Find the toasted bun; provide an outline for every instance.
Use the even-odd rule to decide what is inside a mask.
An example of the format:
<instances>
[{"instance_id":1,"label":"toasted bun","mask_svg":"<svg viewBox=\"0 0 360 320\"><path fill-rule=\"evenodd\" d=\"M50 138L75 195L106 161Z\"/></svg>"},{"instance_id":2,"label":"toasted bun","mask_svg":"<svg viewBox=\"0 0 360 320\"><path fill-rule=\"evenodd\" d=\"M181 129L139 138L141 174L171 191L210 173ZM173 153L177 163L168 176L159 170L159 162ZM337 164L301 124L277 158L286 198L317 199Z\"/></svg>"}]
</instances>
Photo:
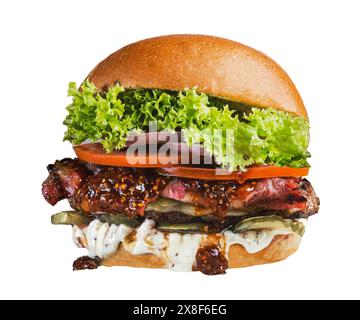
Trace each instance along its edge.
<instances>
[{"instance_id":1,"label":"toasted bun","mask_svg":"<svg viewBox=\"0 0 360 320\"><path fill-rule=\"evenodd\" d=\"M294 84L284 70L275 62L267 56L260 52L237 42L221 38L201 35L169 35L140 41L129 45L115 52L96 66L87 77L102 91L118 82L126 88L153 88L173 90L177 91L187 88L197 87L199 91L214 96L262 108L272 108L289 112L302 116L307 117L307 113L301 98Z\"/></svg>"},{"instance_id":2,"label":"toasted bun","mask_svg":"<svg viewBox=\"0 0 360 320\"><path fill-rule=\"evenodd\" d=\"M229 250L228 257L229 268L237 268L263 264L276 262L284 259L291 255L298 249L301 239L302 238L294 234L287 235L279 235L275 237L269 246L255 254L251 254L246 251L243 246L236 244L232 245ZM152 254L132 255L123 248L123 246L119 246L118 250L112 257L102 260L102 265L107 267L116 266L124 266L148 268L165 268L167 262Z\"/></svg>"}]
</instances>

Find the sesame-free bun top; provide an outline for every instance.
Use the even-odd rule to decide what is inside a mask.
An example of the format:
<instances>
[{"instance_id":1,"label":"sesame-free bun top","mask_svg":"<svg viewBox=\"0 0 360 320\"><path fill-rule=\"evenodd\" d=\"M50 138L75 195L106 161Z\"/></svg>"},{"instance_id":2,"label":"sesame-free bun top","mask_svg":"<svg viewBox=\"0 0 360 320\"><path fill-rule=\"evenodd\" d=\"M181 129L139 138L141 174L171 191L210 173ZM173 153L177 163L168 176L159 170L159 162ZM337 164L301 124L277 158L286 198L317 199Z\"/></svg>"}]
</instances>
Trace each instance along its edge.
<instances>
[{"instance_id":1,"label":"sesame-free bun top","mask_svg":"<svg viewBox=\"0 0 360 320\"><path fill-rule=\"evenodd\" d=\"M144 40L128 45L115 52L97 65L91 72L88 77L100 90L104 90L117 82L127 88L153 88L178 91L187 88L197 87L198 92L257 107L265 108L269 107L307 117L305 106L294 84L284 70L275 62L263 53L237 42L217 37L201 35L169 35Z\"/></svg>"}]
</instances>

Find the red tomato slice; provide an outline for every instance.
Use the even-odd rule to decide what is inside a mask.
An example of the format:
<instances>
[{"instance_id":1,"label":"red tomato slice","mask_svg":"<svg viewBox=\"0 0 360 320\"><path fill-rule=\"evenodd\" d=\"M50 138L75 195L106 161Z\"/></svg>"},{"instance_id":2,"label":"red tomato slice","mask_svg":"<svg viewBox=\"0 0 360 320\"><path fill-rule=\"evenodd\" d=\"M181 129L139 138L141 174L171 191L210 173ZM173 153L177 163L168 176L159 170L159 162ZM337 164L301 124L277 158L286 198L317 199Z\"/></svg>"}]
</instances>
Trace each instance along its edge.
<instances>
[{"instance_id":1,"label":"red tomato slice","mask_svg":"<svg viewBox=\"0 0 360 320\"><path fill-rule=\"evenodd\" d=\"M230 172L223 169L212 169L188 167L175 167L161 168L157 170L164 174L168 174L172 176L187 178L207 180L237 180L240 184L250 179L254 179L278 177L300 177L308 175L309 171L309 167L301 168L282 167L274 166L256 166L247 168L247 171L245 172L236 171Z\"/></svg>"},{"instance_id":2,"label":"red tomato slice","mask_svg":"<svg viewBox=\"0 0 360 320\"><path fill-rule=\"evenodd\" d=\"M131 157L126 156L126 151L114 151L110 153L106 153L101 144L97 143L92 144L85 144L73 147L78 158L84 161L96 164L103 165L125 167L159 168L173 166L180 162L180 157L178 156L175 157L170 155L161 155L145 153L141 154L141 153Z\"/></svg>"},{"instance_id":3,"label":"red tomato slice","mask_svg":"<svg viewBox=\"0 0 360 320\"><path fill-rule=\"evenodd\" d=\"M231 172L224 169L211 169L178 165L180 162L180 156L162 155L145 153L136 155L131 157L126 157L126 151L115 151L111 153L106 153L101 144L97 143L93 144L85 144L73 147L78 158L84 161L96 164L112 166L127 167L158 168L158 172L178 177L206 180L235 180L242 183L250 179L256 179L278 177L300 177L308 175L309 171L309 167L299 168L283 167L266 165L249 167L246 172L235 171Z\"/></svg>"}]
</instances>

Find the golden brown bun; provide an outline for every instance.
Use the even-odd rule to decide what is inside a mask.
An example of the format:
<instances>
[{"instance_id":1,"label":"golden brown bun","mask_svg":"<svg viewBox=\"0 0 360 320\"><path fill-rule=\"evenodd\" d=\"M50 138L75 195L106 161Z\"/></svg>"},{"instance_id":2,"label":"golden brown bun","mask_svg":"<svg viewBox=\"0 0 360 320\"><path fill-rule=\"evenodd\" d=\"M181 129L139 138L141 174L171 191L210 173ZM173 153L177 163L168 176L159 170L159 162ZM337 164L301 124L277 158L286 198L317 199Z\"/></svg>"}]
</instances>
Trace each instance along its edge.
<instances>
[{"instance_id":1,"label":"golden brown bun","mask_svg":"<svg viewBox=\"0 0 360 320\"><path fill-rule=\"evenodd\" d=\"M148 39L131 44L117 51L104 60L93 69L88 77L97 87L103 90L117 82L125 87L138 88L153 88L173 90L177 91L186 88L198 87L198 91L214 96L233 101L241 102L248 105L266 108L269 107L307 117L307 113L301 98L294 84L284 70L275 62L267 56L260 52L237 42L217 37L200 35L171 35Z\"/></svg>"},{"instance_id":2,"label":"golden brown bun","mask_svg":"<svg viewBox=\"0 0 360 320\"><path fill-rule=\"evenodd\" d=\"M230 247L228 257L229 268L237 268L263 264L276 262L284 259L291 255L298 249L301 239L302 238L294 234L287 235L279 235L275 237L269 246L255 254L249 254L240 244L235 244ZM103 260L101 264L108 267L115 266L124 266L148 268L165 268L166 262L157 256L152 254L132 255L125 250L122 245L121 245L116 253L109 258Z\"/></svg>"}]
</instances>

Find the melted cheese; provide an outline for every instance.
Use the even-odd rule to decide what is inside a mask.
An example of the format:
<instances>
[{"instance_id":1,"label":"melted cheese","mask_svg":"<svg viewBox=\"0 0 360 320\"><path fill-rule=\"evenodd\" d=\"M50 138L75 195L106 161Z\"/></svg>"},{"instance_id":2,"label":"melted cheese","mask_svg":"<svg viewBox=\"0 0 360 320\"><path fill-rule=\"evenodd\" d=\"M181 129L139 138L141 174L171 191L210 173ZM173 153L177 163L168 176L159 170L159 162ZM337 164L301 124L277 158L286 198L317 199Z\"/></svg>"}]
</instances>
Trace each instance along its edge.
<instances>
[{"instance_id":1,"label":"melted cheese","mask_svg":"<svg viewBox=\"0 0 360 320\"><path fill-rule=\"evenodd\" d=\"M73 240L78 247L87 247L90 257L108 258L117 251L119 245L122 243L125 250L134 255L138 255L150 253L162 258L166 263L167 268L176 271L191 271L195 261L195 257L198 249L203 243L207 243L211 236L204 234L186 234L162 232L155 229L155 221L147 219L136 229L123 225L117 226L106 223L102 223L98 220L94 220L86 227L83 230L76 226L73 227ZM231 245L240 244L250 253L255 253L260 251L268 246L276 235L281 235L288 234L291 232L278 230L259 230L261 231L250 230L239 233L238 234L228 230L223 233L218 235L218 243L224 251L227 257Z\"/></svg>"}]
</instances>

